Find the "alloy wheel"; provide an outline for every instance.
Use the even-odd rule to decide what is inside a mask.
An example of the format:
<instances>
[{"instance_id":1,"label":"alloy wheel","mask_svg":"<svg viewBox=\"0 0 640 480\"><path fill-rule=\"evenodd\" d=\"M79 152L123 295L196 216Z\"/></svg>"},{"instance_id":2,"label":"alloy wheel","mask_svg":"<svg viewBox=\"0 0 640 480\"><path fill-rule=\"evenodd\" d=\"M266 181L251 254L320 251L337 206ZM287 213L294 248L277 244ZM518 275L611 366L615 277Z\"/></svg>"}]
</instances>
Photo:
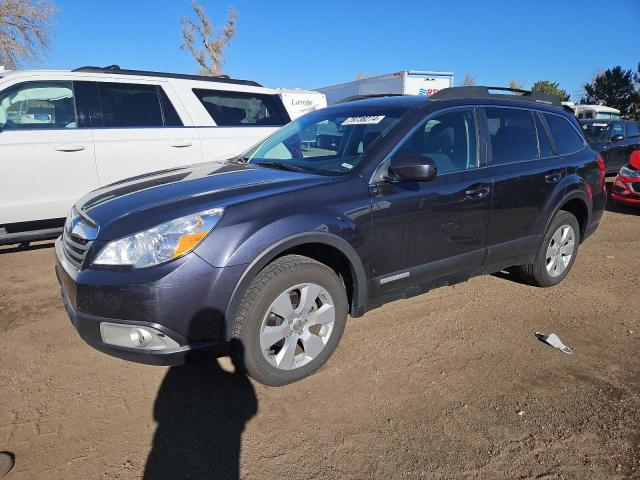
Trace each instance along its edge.
<instances>
[{"instance_id":1,"label":"alloy wheel","mask_svg":"<svg viewBox=\"0 0 640 480\"><path fill-rule=\"evenodd\" d=\"M279 294L266 313L262 321L260 335L260 344L262 352L271 365L283 370L290 370L301 367L320 355L324 349L331 335L336 318L336 314L333 300L327 291L319 285L312 283L305 283L288 288L283 292Z\"/></svg>"},{"instance_id":2,"label":"alloy wheel","mask_svg":"<svg viewBox=\"0 0 640 480\"><path fill-rule=\"evenodd\" d=\"M574 254L575 248L575 233L573 227L569 225L563 225L559 227L551 238L546 253L546 267L548 274L552 277L558 277L566 270Z\"/></svg>"}]
</instances>

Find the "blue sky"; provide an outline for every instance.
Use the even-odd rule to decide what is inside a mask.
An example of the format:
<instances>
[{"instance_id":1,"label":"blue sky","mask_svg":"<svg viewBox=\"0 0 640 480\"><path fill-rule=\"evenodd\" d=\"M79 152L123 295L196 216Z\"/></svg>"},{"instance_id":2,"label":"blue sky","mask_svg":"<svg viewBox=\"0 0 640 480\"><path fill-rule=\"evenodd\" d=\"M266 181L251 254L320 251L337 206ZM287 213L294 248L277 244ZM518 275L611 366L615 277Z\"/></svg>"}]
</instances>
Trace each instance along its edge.
<instances>
[{"instance_id":1,"label":"blue sky","mask_svg":"<svg viewBox=\"0 0 640 480\"><path fill-rule=\"evenodd\" d=\"M202 0L210 17L221 24L225 17L227 4L231 4L240 14L237 34L227 52L226 73L237 77L254 79L267 86L312 88L353 80L359 73L380 74L407 69L423 69L454 72L458 83L468 71L475 74L479 84L501 86L514 79L530 87L533 81L544 79L556 80L575 98L584 83L599 69L618 65L635 69L640 59L639 25L640 21L640 0L562 0L498 1L484 0L396 1L324 0L319 2L239 0L222 1ZM178 16L189 12L190 1L113 0L100 2L53 0L59 8L50 55L37 67L48 68L71 68L82 65L104 65L118 63L121 67L193 73L198 67L188 54L178 50L181 38Z\"/></svg>"}]
</instances>

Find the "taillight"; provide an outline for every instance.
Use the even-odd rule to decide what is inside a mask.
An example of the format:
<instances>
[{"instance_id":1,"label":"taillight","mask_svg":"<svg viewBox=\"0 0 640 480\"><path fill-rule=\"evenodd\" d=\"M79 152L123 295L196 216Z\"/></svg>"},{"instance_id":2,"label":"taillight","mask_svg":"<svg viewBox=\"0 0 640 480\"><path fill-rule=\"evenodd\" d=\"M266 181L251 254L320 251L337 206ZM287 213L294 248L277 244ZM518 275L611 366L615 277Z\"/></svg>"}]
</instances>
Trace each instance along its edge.
<instances>
[{"instance_id":1,"label":"taillight","mask_svg":"<svg viewBox=\"0 0 640 480\"><path fill-rule=\"evenodd\" d=\"M604 186L605 181L606 171L605 163L603 158L599 153L596 157L596 162L598 166L599 170L599 177L601 186Z\"/></svg>"},{"instance_id":2,"label":"taillight","mask_svg":"<svg viewBox=\"0 0 640 480\"><path fill-rule=\"evenodd\" d=\"M629 162L632 167L638 170L640 170L640 150L636 150L631 153Z\"/></svg>"}]
</instances>

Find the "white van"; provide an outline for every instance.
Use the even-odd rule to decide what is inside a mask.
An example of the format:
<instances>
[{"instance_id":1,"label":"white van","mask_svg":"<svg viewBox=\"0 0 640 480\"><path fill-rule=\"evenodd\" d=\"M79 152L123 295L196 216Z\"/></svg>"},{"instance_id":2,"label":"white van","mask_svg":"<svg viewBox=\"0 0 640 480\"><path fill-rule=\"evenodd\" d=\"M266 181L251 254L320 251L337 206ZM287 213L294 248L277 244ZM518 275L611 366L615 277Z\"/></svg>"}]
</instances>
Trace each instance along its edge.
<instances>
[{"instance_id":1,"label":"white van","mask_svg":"<svg viewBox=\"0 0 640 480\"><path fill-rule=\"evenodd\" d=\"M0 177L0 245L54 237L60 233L66 215L75 200L91 190L128 177L205 161L232 158L291 120L276 90L264 88L254 81L232 79L226 76L210 77L127 70L113 66L105 68L85 67L70 71L0 71L0 157L3 161Z\"/></svg>"},{"instance_id":2,"label":"white van","mask_svg":"<svg viewBox=\"0 0 640 480\"><path fill-rule=\"evenodd\" d=\"M620 110L610 107L602 105L587 105L577 104L572 106L576 116L579 119L621 119L621 114Z\"/></svg>"}]
</instances>

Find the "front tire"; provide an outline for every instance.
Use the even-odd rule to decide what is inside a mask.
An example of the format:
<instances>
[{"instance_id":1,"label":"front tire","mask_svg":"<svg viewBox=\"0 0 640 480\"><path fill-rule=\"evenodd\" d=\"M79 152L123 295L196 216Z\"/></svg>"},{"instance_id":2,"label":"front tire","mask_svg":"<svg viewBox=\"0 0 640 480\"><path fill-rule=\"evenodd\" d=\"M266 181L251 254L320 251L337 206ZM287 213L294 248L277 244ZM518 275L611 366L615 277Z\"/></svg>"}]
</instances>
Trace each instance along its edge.
<instances>
[{"instance_id":1,"label":"front tire","mask_svg":"<svg viewBox=\"0 0 640 480\"><path fill-rule=\"evenodd\" d=\"M518 266L518 274L524 281L532 285L542 287L549 287L557 285L566 277L574 263L580 241L580 228L576 216L560 209L550 224L537 252L533 263Z\"/></svg>"},{"instance_id":2,"label":"front tire","mask_svg":"<svg viewBox=\"0 0 640 480\"><path fill-rule=\"evenodd\" d=\"M345 328L348 310L348 300L343 282L332 269L310 258L298 255L288 255L277 259L261 271L251 283L244 296L235 319L234 334L235 344L239 346L234 353L249 375L261 383L271 386L285 385L297 381L314 373L324 364L336 349Z\"/></svg>"}]
</instances>

